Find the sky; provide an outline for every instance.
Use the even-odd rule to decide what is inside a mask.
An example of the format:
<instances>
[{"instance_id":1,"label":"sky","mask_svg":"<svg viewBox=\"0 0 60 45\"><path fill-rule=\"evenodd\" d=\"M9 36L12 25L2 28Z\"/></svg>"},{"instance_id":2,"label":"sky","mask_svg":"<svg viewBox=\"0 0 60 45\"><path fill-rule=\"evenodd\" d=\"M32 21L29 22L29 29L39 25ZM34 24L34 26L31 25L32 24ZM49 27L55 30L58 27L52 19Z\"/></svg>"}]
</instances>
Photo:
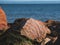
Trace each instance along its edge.
<instances>
[{"instance_id":1,"label":"sky","mask_svg":"<svg viewBox=\"0 0 60 45\"><path fill-rule=\"evenodd\" d=\"M22 3L28 3L26 4L31 3L60 3L60 0L0 0L0 4L13 4L17 3L22 4L20 3L24 4Z\"/></svg>"},{"instance_id":2,"label":"sky","mask_svg":"<svg viewBox=\"0 0 60 45\"><path fill-rule=\"evenodd\" d=\"M0 0L1 1L60 1L60 0Z\"/></svg>"}]
</instances>

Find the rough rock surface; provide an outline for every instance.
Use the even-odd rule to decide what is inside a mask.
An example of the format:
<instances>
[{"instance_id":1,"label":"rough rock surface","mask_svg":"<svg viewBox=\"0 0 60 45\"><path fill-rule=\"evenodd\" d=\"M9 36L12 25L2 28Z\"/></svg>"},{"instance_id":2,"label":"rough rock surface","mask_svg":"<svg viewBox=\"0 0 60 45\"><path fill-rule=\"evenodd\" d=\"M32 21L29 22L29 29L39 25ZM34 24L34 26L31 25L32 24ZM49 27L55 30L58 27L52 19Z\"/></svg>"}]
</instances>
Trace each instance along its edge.
<instances>
[{"instance_id":1,"label":"rough rock surface","mask_svg":"<svg viewBox=\"0 0 60 45\"><path fill-rule=\"evenodd\" d=\"M50 34L51 33L49 29L43 24L43 22L36 20L32 18L31 18L27 20L23 26L20 32L21 34L22 35L23 35L33 40L38 40L36 41L41 42L46 36L46 34ZM20 23L23 24L25 22L23 21Z\"/></svg>"},{"instance_id":2,"label":"rough rock surface","mask_svg":"<svg viewBox=\"0 0 60 45\"><path fill-rule=\"evenodd\" d=\"M0 6L0 30L7 29L7 22L5 13Z\"/></svg>"},{"instance_id":3,"label":"rough rock surface","mask_svg":"<svg viewBox=\"0 0 60 45\"><path fill-rule=\"evenodd\" d=\"M46 34L49 34L49 35L47 35L47 38L45 40L50 40L48 39L48 36L50 36L51 41L46 44L46 45L59 45L60 43L59 43L60 42L60 35L57 33L59 35L57 41L55 41L57 37L57 35L55 35L56 34L56 32L54 32L55 31L55 29L58 30L57 26L56 28L54 26L56 26L60 24L59 22L52 21L53 22L53 24L52 23L48 23L49 21L47 21L45 22L46 24L43 23L43 22L31 18L31 19L25 19L25 18L17 19L14 21L14 23L8 23L8 26L11 27L9 29L0 36L0 45L40 45L40 43L39 42L41 41L39 39L43 40L43 43L42 44L45 45L45 44L43 44L44 43L44 40L40 38L45 38ZM49 34L50 32L49 29L51 29L51 32L53 30L52 34ZM55 41L54 44L52 44L53 39ZM29 28L35 27L35 29L33 28L33 30ZM46 29L46 27L44 25L46 25L48 28ZM38 23L38 25L37 24L35 24L35 22ZM36 39L36 40L31 40L31 39ZM40 24L40 28L38 28ZM39 39L37 38L36 37L39 37ZM30 34L30 35L27 35L27 34ZM39 41L36 41L36 40L39 40ZM40 35L41 37L38 36ZM44 33L43 35L42 33ZM31 35L33 35L32 37ZM30 40L29 38L31 38ZM42 30L43 27L43 30ZM53 25L53 24L55 24ZM28 25L26 26L26 25ZM48 26L48 25L50 25ZM43 26L41 27L41 26ZM28 28L26 29L26 28ZM27 30L28 29L28 31ZM36 29L38 29L36 30ZM41 32L43 32L41 33ZM24 34L24 33L26 33ZM37 36L35 37L35 36ZM48 23L48 24L47 23ZM36 26L36 27L35 26ZM59 26L58 26L59 27ZM25 29L24 28L25 28ZM49 29L48 29L49 28ZM60 29L60 28L59 28ZM39 30L40 29L40 30ZM46 29L46 30L45 30ZM47 30L48 29L48 30ZM46 30L47 30L47 31ZM46 32L45 31L46 31ZM58 31L57 31L58 32ZM48 32L48 33L47 33ZM55 37L56 37L56 38Z\"/></svg>"}]
</instances>

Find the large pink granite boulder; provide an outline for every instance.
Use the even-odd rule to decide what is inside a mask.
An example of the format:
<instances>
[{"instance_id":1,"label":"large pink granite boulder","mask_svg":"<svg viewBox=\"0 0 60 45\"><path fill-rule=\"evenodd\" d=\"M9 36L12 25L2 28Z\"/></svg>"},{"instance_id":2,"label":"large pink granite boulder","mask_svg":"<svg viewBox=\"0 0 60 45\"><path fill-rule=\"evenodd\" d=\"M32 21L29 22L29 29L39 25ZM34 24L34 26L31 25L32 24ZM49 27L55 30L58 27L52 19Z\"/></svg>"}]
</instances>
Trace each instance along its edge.
<instances>
[{"instance_id":1,"label":"large pink granite boulder","mask_svg":"<svg viewBox=\"0 0 60 45\"><path fill-rule=\"evenodd\" d=\"M46 35L51 33L51 32L44 24L44 23L38 20L36 20L32 18L31 18L27 20L22 28L20 32L21 32L21 35L23 35L33 40L35 40L39 42L41 42L46 36Z\"/></svg>"},{"instance_id":2,"label":"large pink granite boulder","mask_svg":"<svg viewBox=\"0 0 60 45\"><path fill-rule=\"evenodd\" d=\"M4 30L7 29L7 24L6 15L2 8L0 6L0 30Z\"/></svg>"}]
</instances>

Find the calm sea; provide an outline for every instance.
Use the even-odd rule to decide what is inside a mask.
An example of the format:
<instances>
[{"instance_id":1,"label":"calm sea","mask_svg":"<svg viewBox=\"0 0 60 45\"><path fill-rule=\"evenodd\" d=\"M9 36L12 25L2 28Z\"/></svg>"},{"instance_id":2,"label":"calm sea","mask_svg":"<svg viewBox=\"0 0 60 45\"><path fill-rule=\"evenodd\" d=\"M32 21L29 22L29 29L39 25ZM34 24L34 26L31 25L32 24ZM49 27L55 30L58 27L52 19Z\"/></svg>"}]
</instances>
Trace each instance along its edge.
<instances>
[{"instance_id":1,"label":"calm sea","mask_svg":"<svg viewBox=\"0 0 60 45\"><path fill-rule=\"evenodd\" d=\"M15 19L20 18L32 18L37 19L43 21L50 20L48 19L56 20L60 21L60 4L0 4L0 5L4 10L7 16L8 23L9 22L13 22Z\"/></svg>"}]
</instances>

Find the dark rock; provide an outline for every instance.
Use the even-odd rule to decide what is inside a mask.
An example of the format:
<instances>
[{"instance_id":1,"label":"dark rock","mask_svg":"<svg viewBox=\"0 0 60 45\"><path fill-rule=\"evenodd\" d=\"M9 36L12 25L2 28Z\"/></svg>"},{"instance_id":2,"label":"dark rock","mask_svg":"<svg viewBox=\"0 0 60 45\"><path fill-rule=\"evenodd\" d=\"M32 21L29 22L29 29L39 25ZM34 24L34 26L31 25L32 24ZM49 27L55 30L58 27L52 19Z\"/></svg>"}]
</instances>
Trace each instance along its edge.
<instances>
[{"instance_id":1,"label":"dark rock","mask_svg":"<svg viewBox=\"0 0 60 45\"><path fill-rule=\"evenodd\" d=\"M49 20L45 22L45 24L51 31L51 36L53 37L57 37L58 38L54 44L55 45L59 45L60 43L59 44L60 40L60 22L59 21Z\"/></svg>"}]
</instances>

